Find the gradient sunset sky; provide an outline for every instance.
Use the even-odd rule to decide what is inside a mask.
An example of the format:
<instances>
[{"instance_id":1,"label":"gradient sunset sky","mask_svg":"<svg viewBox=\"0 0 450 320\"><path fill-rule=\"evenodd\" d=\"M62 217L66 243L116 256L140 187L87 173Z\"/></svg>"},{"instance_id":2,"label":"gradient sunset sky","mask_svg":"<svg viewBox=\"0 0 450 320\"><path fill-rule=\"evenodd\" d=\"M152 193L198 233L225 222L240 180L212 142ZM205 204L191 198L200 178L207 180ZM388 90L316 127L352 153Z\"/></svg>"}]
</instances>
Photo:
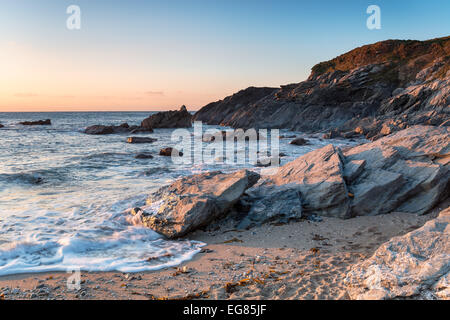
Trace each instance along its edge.
<instances>
[{"instance_id":1,"label":"gradient sunset sky","mask_svg":"<svg viewBox=\"0 0 450 320\"><path fill-rule=\"evenodd\" d=\"M388 39L415 39L422 40L450 35L450 1L440 0L417 1L387 0L322 1L280 0L171 0L149 1L130 0L126 1L86 0L0 0L0 111L160 110L177 108L184 103L192 111L208 103L222 98L248 86L276 86L305 80L314 64L331 58L362 45ZM82 11L81 30L70 31L66 27L66 8L72 4L79 5ZM372 4L381 6L382 30L366 29L367 7Z\"/></svg>"}]
</instances>

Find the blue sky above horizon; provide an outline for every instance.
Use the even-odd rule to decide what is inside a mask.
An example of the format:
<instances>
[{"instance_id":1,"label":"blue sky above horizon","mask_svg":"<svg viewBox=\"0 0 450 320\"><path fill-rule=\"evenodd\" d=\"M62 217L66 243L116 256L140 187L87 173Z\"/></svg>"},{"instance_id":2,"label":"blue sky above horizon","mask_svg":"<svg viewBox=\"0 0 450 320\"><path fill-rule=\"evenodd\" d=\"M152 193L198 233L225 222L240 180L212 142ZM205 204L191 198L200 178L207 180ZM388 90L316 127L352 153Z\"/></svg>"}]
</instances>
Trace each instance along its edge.
<instances>
[{"instance_id":1,"label":"blue sky above horizon","mask_svg":"<svg viewBox=\"0 0 450 320\"><path fill-rule=\"evenodd\" d=\"M196 109L211 101L217 100L248 86L275 86L305 80L314 64L334 57L359 46L387 39L414 39L423 40L450 35L450 1L441 0L419 1L358 0L350 1L250 0L188 0L156 1L130 0L126 1L86 0L0 0L0 111L45 110L151 110L173 108L185 103L191 109ZM70 31L66 27L66 9L71 3L81 7L81 30ZM382 30L366 29L367 7L373 3L381 8Z\"/></svg>"}]
</instances>

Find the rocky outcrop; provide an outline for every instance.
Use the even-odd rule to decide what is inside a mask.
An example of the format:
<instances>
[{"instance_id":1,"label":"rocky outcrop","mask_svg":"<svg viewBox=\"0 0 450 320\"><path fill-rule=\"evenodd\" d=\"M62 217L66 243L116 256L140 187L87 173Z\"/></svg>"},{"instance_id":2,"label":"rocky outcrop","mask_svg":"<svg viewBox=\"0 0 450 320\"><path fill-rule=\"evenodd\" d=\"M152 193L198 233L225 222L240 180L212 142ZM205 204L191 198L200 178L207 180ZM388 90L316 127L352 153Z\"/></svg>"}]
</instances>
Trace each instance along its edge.
<instances>
[{"instance_id":1,"label":"rocky outcrop","mask_svg":"<svg viewBox=\"0 0 450 320\"><path fill-rule=\"evenodd\" d=\"M157 141L157 139L148 137L128 137L127 139L127 143L134 144L152 143L156 141Z\"/></svg>"},{"instance_id":2,"label":"rocky outcrop","mask_svg":"<svg viewBox=\"0 0 450 320\"><path fill-rule=\"evenodd\" d=\"M147 128L190 128L192 125L192 116L187 110L185 106L182 106L179 111L166 111L157 113L143 120L140 127Z\"/></svg>"},{"instance_id":3,"label":"rocky outcrop","mask_svg":"<svg viewBox=\"0 0 450 320\"><path fill-rule=\"evenodd\" d=\"M30 121L28 121L20 122L19 124L27 126L42 125L51 125L51 120L49 119L45 119L47 120Z\"/></svg>"},{"instance_id":4,"label":"rocky outcrop","mask_svg":"<svg viewBox=\"0 0 450 320\"><path fill-rule=\"evenodd\" d=\"M162 188L150 196L147 203L150 207L143 207L139 217L144 225L169 238L176 238L184 235L196 229L206 225L215 219L223 216L239 199L247 188L252 186L259 178L258 174L246 170L242 170L231 174L226 174L219 172L212 172L186 177L179 180L166 187Z\"/></svg>"},{"instance_id":5,"label":"rocky outcrop","mask_svg":"<svg viewBox=\"0 0 450 320\"><path fill-rule=\"evenodd\" d=\"M384 138L343 151L331 145L311 152L279 168L275 174L262 177L258 183L247 191L248 197L245 201L250 204L249 219L255 221L266 219L265 214L272 216L278 205L274 202L274 209L267 206L274 194L284 194L296 204L295 211L307 215L312 214L345 218L364 215L375 215L388 213L394 210L418 214L426 213L439 202L449 196L450 176L450 127L414 126ZM288 209L285 216L296 217ZM255 215L263 215L260 219ZM267 193L267 200L263 195Z\"/></svg>"},{"instance_id":6,"label":"rocky outcrop","mask_svg":"<svg viewBox=\"0 0 450 320\"><path fill-rule=\"evenodd\" d=\"M1 124L0 123L0 128L3 128L5 126Z\"/></svg>"},{"instance_id":7,"label":"rocky outcrop","mask_svg":"<svg viewBox=\"0 0 450 320\"><path fill-rule=\"evenodd\" d=\"M438 217L428 222L422 227L403 236L393 238L378 249L372 257L354 266L345 279L348 289L349 296L353 299L403 299L408 298L431 299L450 299L450 207L441 212Z\"/></svg>"},{"instance_id":8,"label":"rocky outcrop","mask_svg":"<svg viewBox=\"0 0 450 320\"><path fill-rule=\"evenodd\" d=\"M329 61L323 62L313 67L310 77L305 81L295 84L286 85L277 90L270 88L249 88L218 102L211 103L199 110L194 116L194 120L200 120L209 124L219 124L239 128L284 128L306 132L326 132L326 138L341 137L350 137L361 135L374 140L413 125L450 125L450 37L425 41L416 41L388 40L358 48Z\"/></svg>"},{"instance_id":9,"label":"rocky outcrop","mask_svg":"<svg viewBox=\"0 0 450 320\"><path fill-rule=\"evenodd\" d=\"M139 132L146 133L152 132L154 131L150 128L145 128L138 126L130 126L126 123L124 123L118 126L109 125L111 126L99 125L95 125L87 127L84 131L84 133L92 135L102 135L112 134L135 133L141 133Z\"/></svg>"}]
</instances>

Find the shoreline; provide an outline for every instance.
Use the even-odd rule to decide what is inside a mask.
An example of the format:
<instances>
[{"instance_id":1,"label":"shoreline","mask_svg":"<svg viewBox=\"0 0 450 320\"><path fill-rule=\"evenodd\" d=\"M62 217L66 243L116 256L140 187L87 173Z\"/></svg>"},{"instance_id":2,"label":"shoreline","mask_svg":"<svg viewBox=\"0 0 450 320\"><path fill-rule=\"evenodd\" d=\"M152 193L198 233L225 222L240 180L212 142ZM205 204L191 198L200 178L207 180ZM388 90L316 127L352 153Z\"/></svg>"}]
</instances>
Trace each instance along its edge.
<instances>
[{"instance_id":1,"label":"shoreline","mask_svg":"<svg viewBox=\"0 0 450 320\"><path fill-rule=\"evenodd\" d=\"M349 299L343 280L352 265L370 257L379 246L393 237L405 234L420 227L428 221L436 217L439 211L449 205L450 201L446 200L426 215L420 216L407 213L396 212L384 215L359 217L345 220L324 217L322 222L296 221L281 225L266 224L245 231L230 231L230 226L225 225L216 230L197 231L190 234L189 239L207 243L202 252L195 255L193 259L178 266L155 271L133 273L111 272L81 272L81 289L77 291L67 289L67 279L72 275L62 272L54 272L8 275L0 277L0 299L63 300L155 299L162 300L217 299L222 300L259 299Z\"/></svg>"}]
</instances>

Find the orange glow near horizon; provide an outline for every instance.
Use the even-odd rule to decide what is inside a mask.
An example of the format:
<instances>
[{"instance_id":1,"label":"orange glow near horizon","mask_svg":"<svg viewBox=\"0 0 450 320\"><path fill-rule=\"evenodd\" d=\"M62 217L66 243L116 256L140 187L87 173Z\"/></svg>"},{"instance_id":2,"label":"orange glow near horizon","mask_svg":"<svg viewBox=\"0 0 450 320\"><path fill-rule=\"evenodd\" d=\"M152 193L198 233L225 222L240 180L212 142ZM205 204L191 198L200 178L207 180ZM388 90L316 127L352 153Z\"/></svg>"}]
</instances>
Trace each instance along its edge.
<instances>
[{"instance_id":1,"label":"orange glow near horizon","mask_svg":"<svg viewBox=\"0 0 450 320\"><path fill-rule=\"evenodd\" d=\"M95 52L69 52L64 55L51 51L40 51L29 46L12 42L0 44L0 69L2 73L0 80L0 112L95 111L152 111L176 109L185 104L188 109L194 111L211 102L222 99L240 89L244 83L232 84L226 81L208 82L206 78L214 76L210 74L197 74L181 68L175 70L175 66L171 69L156 63L143 66L137 62L129 61L129 57L119 51L105 53Z\"/></svg>"}]
</instances>

